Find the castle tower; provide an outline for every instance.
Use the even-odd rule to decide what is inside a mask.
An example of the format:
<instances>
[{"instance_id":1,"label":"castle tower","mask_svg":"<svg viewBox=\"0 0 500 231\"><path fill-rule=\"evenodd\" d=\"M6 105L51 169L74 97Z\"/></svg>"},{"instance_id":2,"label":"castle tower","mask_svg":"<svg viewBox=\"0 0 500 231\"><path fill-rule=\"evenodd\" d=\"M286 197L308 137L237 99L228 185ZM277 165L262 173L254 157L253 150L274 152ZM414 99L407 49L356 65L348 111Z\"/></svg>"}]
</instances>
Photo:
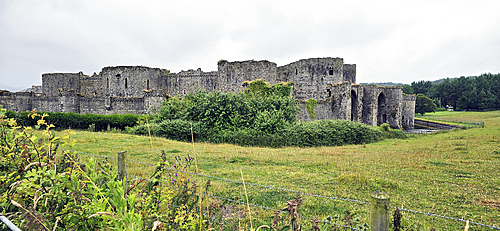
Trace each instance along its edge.
<instances>
[{"instance_id":1,"label":"castle tower","mask_svg":"<svg viewBox=\"0 0 500 231\"><path fill-rule=\"evenodd\" d=\"M414 127L415 108L416 96L414 95L407 95L403 94L402 111L402 116L401 121L402 119L402 125L404 129L413 129Z\"/></svg>"}]
</instances>

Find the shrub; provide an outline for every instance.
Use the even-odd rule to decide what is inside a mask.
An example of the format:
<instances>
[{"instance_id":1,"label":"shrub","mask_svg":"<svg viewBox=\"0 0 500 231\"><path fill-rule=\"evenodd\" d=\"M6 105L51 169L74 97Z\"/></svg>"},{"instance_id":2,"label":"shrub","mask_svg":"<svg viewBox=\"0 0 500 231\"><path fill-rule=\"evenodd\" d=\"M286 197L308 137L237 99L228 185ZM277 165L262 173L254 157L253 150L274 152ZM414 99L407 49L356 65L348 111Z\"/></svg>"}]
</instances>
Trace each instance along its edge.
<instances>
[{"instance_id":1,"label":"shrub","mask_svg":"<svg viewBox=\"0 0 500 231\"><path fill-rule=\"evenodd\" d=\"M311 147L312 146L335 146L351 144L359 144L375 142L381 139L381 133L374 128L368 126L357 122L338 120L321 120L319 121L298 123L288 126L278 133L270 134L254 129L243 129L236 131L225 131L217 134L209 138L209 142L220 143L230 143L245 146L278 147L291 146Z\"/></svg>"},{"instance_id":2,"label":"shrub","mask_svg":"<svg viewBox=\"0 0 500 231\"><path fill-rule=\"evenodd\" d=\"M109 128L123 130L128 126L129 127L135 126L139 120L139 115L128 114L120 115L116 114L112 115L81 114L75 113L48 112L38 112L41 114L47 114L46 120L48 124L54 124L58 130L67 129L78 129L85 130L92 126L95 131L105 131ZM37 120L28 116L31 112L21 112L17 113L13 112L7 112L7 117L15 119L20 126L34 126L37 124Z\"/></svg>"},{"instance_id":3,"label":"shrub","mask_svg":"<svg viewBox=\"0 0 500 231\"><path fill-rule=\"evenodd\" d=\"M384 123L379 126L385 131L389 131L390 127L390 125L386 123Z\"/></svg>"}]
</instances>

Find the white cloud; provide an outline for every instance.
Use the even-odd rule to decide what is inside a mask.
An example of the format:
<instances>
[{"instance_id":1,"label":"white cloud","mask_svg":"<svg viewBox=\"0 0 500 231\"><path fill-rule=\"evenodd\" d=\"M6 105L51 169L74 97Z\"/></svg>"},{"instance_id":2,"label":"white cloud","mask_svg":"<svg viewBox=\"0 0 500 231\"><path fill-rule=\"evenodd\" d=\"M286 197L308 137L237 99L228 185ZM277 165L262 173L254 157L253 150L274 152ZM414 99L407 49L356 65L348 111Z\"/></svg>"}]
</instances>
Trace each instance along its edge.
<instances>
[{"instance_id":1,"label":"white cloud","mask_svg":"<svg viewBox=\"0 0 500 231\"><path fill-rule=\"evenodd\" d=\"M216 60L223 59L231 61L253 59L266 59L282 65L305 58L322 57L342 57L346 63L356 63L359 82L400 82L409 83L420 80L428 80L465 75L477 75L485 72L500 73L499 61L500 17L496 12L500 5L499 1L361 1L198 1L148 1L110 0L62 1L9 0L0 2L0 79L2 84L20 87L27 87L41 82L41 74L45 72L77 72L81 70L88 74L99 72L102 67L110 65L141 65L166 68L176 72L181 70L201 68L206 71L216 70Z\"/></svg>"}]
</instances>

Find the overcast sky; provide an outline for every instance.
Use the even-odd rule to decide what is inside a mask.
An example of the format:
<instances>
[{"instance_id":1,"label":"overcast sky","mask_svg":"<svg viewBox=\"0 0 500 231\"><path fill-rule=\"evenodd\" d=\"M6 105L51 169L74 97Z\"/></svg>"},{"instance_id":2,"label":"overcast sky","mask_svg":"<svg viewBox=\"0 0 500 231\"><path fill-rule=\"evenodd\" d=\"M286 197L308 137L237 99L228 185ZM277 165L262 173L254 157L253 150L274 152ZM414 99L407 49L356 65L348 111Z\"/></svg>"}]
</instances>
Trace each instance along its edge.
<instances>
[{"instance_id":1,"label":"overcast sky","mask_svg":"<svg viewBox=\"0 0 500 231\"><path fill-rule=\"evenodd\" d=\"M467 76L500 72L500 0L450 1L402 1L354 1L350 0L336 1L258 1L219 1L115 0L84 0L78 1L56 0L0 0L0 88L14 91L41 84L41 74L52 72L83 72L90 75L106 66L139 65L169 69L173 72L200 68L204 71L216 71L218 60L240 61L252 59L273 61L279 66L303 59L321 57L342 57L347 64L357 64L357 83L386 82L409 83L420 80L434 80L447 77Z\"/></svg>"}]
</instances>

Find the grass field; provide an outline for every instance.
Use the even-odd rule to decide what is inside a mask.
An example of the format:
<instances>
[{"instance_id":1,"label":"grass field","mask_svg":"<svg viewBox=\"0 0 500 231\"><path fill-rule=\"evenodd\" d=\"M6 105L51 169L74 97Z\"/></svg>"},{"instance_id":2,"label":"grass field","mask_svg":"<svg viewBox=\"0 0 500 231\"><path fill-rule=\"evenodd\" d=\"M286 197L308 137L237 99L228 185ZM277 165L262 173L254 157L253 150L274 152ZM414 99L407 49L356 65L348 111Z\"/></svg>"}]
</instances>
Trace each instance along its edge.
<instances>
[{"instance_id":1,"label":"grass field","mask_svg":"<svg viewBox=\"0 0 500 231\"><path fill-rule=\"evenodd\" d=\"M76 131L71 137L75 142L73 150L100 155L115 157L117 152L126 151L130 160L152 163L159 161L161 150L165 150L169 156L170 163L174 164L174 155L185 157L189 154L196 157L199 173L240 181L242 171L246 182L278 187L319 195L355 199L362 201L369 201L369 194L375 191L385 191L391 196L391 205L408 209L464 219L484 224L500 226L500 110L490 112L442 112L429 114L434 119L438 118L443 121L484 122L484 127L422 135L413 135L406 139L387 140L373 144L312 148L254 148L203 143L192 144L152 137L152 147L148 137L116 133L92 133L84 131ZM359 218L359 224L369 223L369 206L352 202L303 196L304 204L301 211L304 216L324 219L328 216L344 216L346 210L354 213L353 217ZM446 219L405 212L403 216L403 224L406 230L464 230L465 223ZM294 193L247 185L248 196L251 203L280 209L286 206L286 201L295 198ZM211 194L233 199L244 200L245 196L241 185L212 180ZM127 173L141 177L148 177L153 171L154 167L129 163ZM271 224L271 211L257 210L255 216L259 218L258 224ZM471 225L471 230L491 230L484 227ZM195 178L202 185L207 179ZM301 221L307 226L309 221ZM335 222L343 224L338 218Z\"/></svg>"}]
</instances>

